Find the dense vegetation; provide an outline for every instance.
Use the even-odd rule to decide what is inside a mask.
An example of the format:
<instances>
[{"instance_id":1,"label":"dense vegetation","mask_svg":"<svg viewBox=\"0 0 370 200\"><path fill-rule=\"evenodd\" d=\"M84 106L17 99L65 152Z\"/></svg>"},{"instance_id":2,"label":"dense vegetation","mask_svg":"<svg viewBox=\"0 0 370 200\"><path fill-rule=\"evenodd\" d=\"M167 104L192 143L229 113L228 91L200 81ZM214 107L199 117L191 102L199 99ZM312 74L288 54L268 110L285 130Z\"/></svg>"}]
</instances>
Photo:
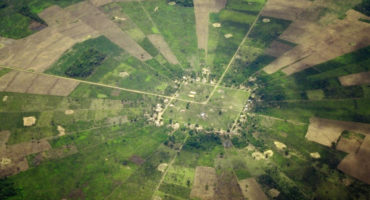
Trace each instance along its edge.
<instances>
[{"instance_id":1,"label":"dense vegetation","mask_svg":"<svg viewBox=\"0 0 370 200\"><path fill-rule=\"evenodd\" d=\"M363 13L364 14L368 16L370 16L370 0L362 0L362 3L356 6L355 5L355 10L356 10Z\"/></svg>"},{"instance_id":2,"label":"dense vegetation","mask_svg":"<svg viewBox=\"0 0 370 200\"><path fill-rule=\"evenodd\" d=\"M82 78L87 77L93 72L95 68L101 64L104 60L106 56L106 55L102 53L95 49L89 49L85 51L84 51L70 67L66 69L65 73L67 76L74 77L78 77Z\"/></svg>"}]
</instances>

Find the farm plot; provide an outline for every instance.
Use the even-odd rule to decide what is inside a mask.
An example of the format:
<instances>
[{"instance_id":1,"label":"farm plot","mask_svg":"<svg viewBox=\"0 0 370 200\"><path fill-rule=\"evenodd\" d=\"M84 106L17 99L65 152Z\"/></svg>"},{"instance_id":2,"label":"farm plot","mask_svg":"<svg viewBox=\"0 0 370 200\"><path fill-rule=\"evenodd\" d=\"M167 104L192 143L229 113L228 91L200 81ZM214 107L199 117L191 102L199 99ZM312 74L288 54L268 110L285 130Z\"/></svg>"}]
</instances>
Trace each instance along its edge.
<instances>
[{"instance_id":1,"label":"farm plot","mask_svg":"<svg viewBox=\"0 0 370 200\"><path fill-rule=\"evenodd\" d=\"M0 156L2 157L0 169L1 169L0 173L0 177L2 177L16 174L22 171L23 171L27 170L29 166L28 165L26 158L26 156L32 154L46 151L50 149L51 147L49 143L45 140L37 140L39 141L34 141L7 146L6 150L1 152L0 151Z\"/></svg>"},{"instance_id":2,"label":"farm plot","mask_svg":"<svg viewBox=\"0 0 370 200\"><path fill-rule=\"evenodd\" d=\"M0 91L13 92L35 94L45 94L59 96L67 96L78 86L79 82L77 81L59 78L33 74L34 73L12 71L7 74L1 77L0 78L0 82L3 83Z\"/></svg>"},{"instance_id":3,"label":"farm plot","mask_svg":"<svg viewBox=\"0 0 370 200\"><path fill-rule=\"evenodd\" d=\"M84 40L88 38L97 36L97 32L92 29L84 23L78 21L64 10L57 6L52 6L44 10L40 15L43 19L49 23L49 27L46 28L26 38L14 41L12 44L0 49L1 55L0 64L21 68L31 69L41 73L48 68L54 62L68 49L76 43Z\"/></svg>"},{"instance_id":4,"label":"farm plot","mask_svg":"<svg viewBox=\"0 0 370 200\"><path fill-rule=\"evenodd\" d=\"M306 31L305 37L299 39L299 45L287 52L264 68L264 71L270 74L284 68L282 71L286 74L290 75L308 68L335 58L342 55L370 45L370 37L367 33L370 29L370 24L357 20L364 16L363 15L353 10L351 10L346 13L346 18L343 20L337 20L331 24L325 27L317 25L307 26L303 23L297 21L292 26L300 30ZM297 43L297 39L294 41L290 40L289 33L292 29L288 29L280 38ZM298 35L294 28L292 35ZM351 30L346 28L351 27ZM310 28L314 29L311 32Z\"/></svg>"},{"instance_id":5,"label":"farm plot","mask_svg":"<svg viewBox=\"0 0 370 200\"><path fill-rule=\"evenodd\" d=\"M173 65L179 64L179 62L174 54L167 44L162 36L158 34L148 35L147 37L150 41L158 50L167 60L170 64L175 64Z\"/></svg>"},{"instance_id":6,"label":"farm plot","mask_svg":"<svg viewBox=\"0 0 370 200\"><path fill-rule=\"evenodd\" d=\"M370 72L361 72L363 73L352 74L344 76L339 77L339 80L342 86L348 86L361 85L365 85L370 84Z\"/></svg>"},{"instance_id":7,"label":"farm plot","mask_svg":"<svg viewBox=\"0 0 370 200\"><path fill-rule=\"evenodd\" d=\"M351 122L332 120L317 118L310 118L310 124L307 131L306 138L307 139L329 147L330 147L334 144L336 144L343 131L345 130L363 134L370 134L370 124Z\"/></svg>"},{"instance_id":8,"label":"farm plot","mask_svg":"<svg viewBox=\"0 0 370 200\"><path fill-rule=\"evenodd\" d=\"M273 41L269 47L270 48L265 49L265 54L276 57L280 57L282 55L286 52L293 48L291 45L281 42L277 40Z\"/></svg>"},{"instance_id":9,"label":"farm plot","mask_svg":"<svg viewBox=\"0 0 370 200\"><path fill-rule=\"evenodd\" d=\"M190 195L191 198L199 198L203 200L210 200L215 199L215 188L217 184L217 177L215 168L198 166L195 171L194 185L193 186Z\"/></svg>"},{"instance_id":10,"label":"farm plot","mask_svg":"<svg viewBox=\"0 0 370 200\"><path fill-rule=\"evenodd\" d=\"M98 9L92 5L86 2L81 2L83 3L76 4L66 8L66 11L70 12L72 16L76 17L88 25L95 30L104 35L113 42L126 51L138 59L144 61L151 59L152 57L126 33L121 30L115 23L110 20ZM87 16L86 13L90 13Z\"/></svg>"},{"instance_id":11,"label":"farm plot","mask_svg":"<svg viewBox=\"0 0 370 200\"><path fill-rule=\"evenodd\" d=\"M258 183L254 178L250 178L248 179L240 180L239 183L241 189L243 193L244 197L250 200L266 200L268 199L264 192L262 191L261 187Z\"/></svg>"},{"instance_id":12,"label":"farm plot","mask_svg":"<svg viewBox=\"0 0 370 200\"><path fill-rule=\"evenodd\" d=\"M349 175L354 177L368 184L370 184L370 174L368 173L370 170L370 137L369 135L365 137L364 141L360 147L360 148L357 153L352 153L348 155L342 160L338 166L338 169Z\"/></svg>"},{"instance_id":13,"label":"farm plot","mask_svg":"<svg viewBox=\"0 0 370 200\"><path fill-rule=\"evenodd\" d=\"M98 7L108 4L116 2L126 2L135 1L139 1L137 0L89 0L94 6Z\"/></svg>"},{"instance_id":14,"label":"farm plot","mask_svg":"<svg viewBox=\"0 0 370 200\"><path fill-rule=\"evenodd\" d=\"M292 21L296 20L300 15L302 13L308 8L312 5L312 1L304 0L292 0L294 1L288 0L269 0L262 11L261 15L266 16L274 17Z\"/></svg>"},{"instance_id":15,"label":"farm plot","mask_svg":"<svg viewBox=\"0 0 370 200\"><path fill-rule=\"evenodd\" d=\"M195 17L198 46L199 49L204 49L207 53L208 41L209 18L210 11L211 12L218 12L225 7L226 1L224 0L219 1L215 0L195 0L194 3L194 7Z\"/></svg>"}]
</instances>

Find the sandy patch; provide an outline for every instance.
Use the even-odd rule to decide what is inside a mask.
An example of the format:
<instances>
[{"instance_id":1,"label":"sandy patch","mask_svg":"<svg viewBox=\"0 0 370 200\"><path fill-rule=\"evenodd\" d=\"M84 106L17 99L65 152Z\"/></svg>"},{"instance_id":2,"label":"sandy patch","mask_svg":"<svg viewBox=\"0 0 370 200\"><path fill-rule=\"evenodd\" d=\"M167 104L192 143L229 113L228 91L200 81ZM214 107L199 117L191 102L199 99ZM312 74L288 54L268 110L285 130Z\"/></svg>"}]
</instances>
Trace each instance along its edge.
<instances>
[{"instance_id":1,"label":"sandy patch","mask_svg":"<svg viewBox=\"0 0 370 200\"><path fill-rule=\"evenodd\" d=\"M341 162L338 166L338 169L349 175L354 177L368 184L370 184L370 172L369 174L370 168L370 136L366 136L366 137L360 148L357 153L352 153L346 156Z\"/></svg>"},{"instance_id":2,"label":"sandy patch","mask_svg":"<svg viewBox=\"0 0 370 200\"><path fill-rule=\"evenodd\" d=\"M272 150L266 150L263 154L266 159L272 157L274 153L273 152Z\"/></svg>"},{"instance_id":3,"label":"sandy patch","mask_svg":"<svg viewBox=\"0 0 370 200\"><path fill-rule=\"evenodd\" d=\"M8 96L4 96L2 100L4 102L6 102L8 100Z\"/></svg>"},{"instance_id":4,"label":"sandy patch","mask_svg":"<svg viewBox=\"0 0 370 200\"><path fill-rule=\"evenodd\" d=\"M164 171L165 173L166 168L167 170L168 164L166 163L160 163L162 164L158 165L157 170L163 173Z\"/></svg>"},{"instance_id":5,"label":"sandy patch","mask_svg":"<svg viewBox=\"0 0 370 200\"><path fill-rule=\"evenodd\" d=\"M221 23L213 23L212 26L216 28L220 28L221 27Z\"/></svg>"},{"instance_id":6,"label":"sandy patch","mask_svg":"<svg viewBox=\"0 0 370 200\"><path fill-rule=\"evenodd\" d=\"M230 33L226 34L223 36L227 39L232 37L234 36Z\"/></svg>"},{"instance_id":7,"label":"sandy patch","mask_svg":"<svg viewBox=\"0 0 370 200\"><path fill-rule=\"evenodd\" d=\"M268 199L264 192L262 191L261 187L257 181L253 178L249 178L249 179L240 180L239 183L239 185L242 191L244 197L249 200L266 200Z\"/></svg>"},{"instance_id":8,"label":"sandy patch","mask_svg":"<svg viewBox=\"0 0 370 200\"><path fill-rule=\"evenodd\" d=\"M57 127L57 131L59 132L58 136L64 136L65 134L65 130L62 126L58 125Z\"/></svg>"},{"instance_id":9,"label":"sandy patch","mask_svg":"<svg viewBox=\"0 0 370 200\"><path fill-rule=\"evenodd\" d=\"M275 198L279 196L280 192L280 191L274 188L273 188L271 189L270 189L268 193L270 197Z\"/></svg>"},{"instance_id":10,"label":"sandy patch","mask_svg":"<svg viewBox=\"0 0 370 200\"><path fill-rule=\"evenodd\" d=\"M319 143L326 146L331 147L333 143L336 143L344 130L352 131L357 133L366 134L370 134L370 124L343 121L333 120L318 118L311 118L307 133L305 137L309 140Z\"/></svg>"},{"instance_id":11,"label":"sandy patch","mask_svg":"<svg viewBox=\"0 0 370 200\"><path fill-rule=\"evenodd\" d=\"M65 115L70 115L74 114L74 110L65 110Z\"/></svg>"},{"instance_id":12,"label":"sandy patch","mask_svg":"<svg viewBox=\"0 0 370 200\"><path fill-rule=\"evenodd\" d=\"M262 22L265 23L269 23L271 20L268 18L263 18Z\"/></svg>"},{"instance_id":13,"label":"sandy patch","mask_svg":"<svg viewBox=\"0 0 370 200\"><path fill-rule=\"evenodd\" d=\"M191 198L199 198L203 200L211 200L215 199L215 188L217 181L216 171L214 168L208 167L198 166L195 171L195 175L194 182L190 195Z\"/></svg>"},{"instance_id":14,"label":"sandy patch","mask_svg":"<svg viewBox=\"0 0 370 200\"><path fill-rule=\"evenodd\" d=\"M176 2L172 1L167 4L173 6L176 5Z\"/></svg>"},{"instance_id":15,"label":"sandy patch","mask_svg":"<svg viewBox=\"0 0 370 200\"><path fill-rule=\"evenodd\" d=\"M159 51L166 59L169 63L174 64L179 64L179 62L174 54L162 36L158 34L151 34L153 35L148 35L147 37L150 41Z\"/></svg>"},{"instance_id":16,"label":"sandy patch","mask_svg":"<svg viewBox=\"0 0 370 200\"><path fill-rule=\"evenodd\" d=\"M32 125L36 124L36 118L33 116L29 116L31 117L23 117L23 125L26 126L34 126Z\"/></svg>"},{"instance_id":17,"label":"sandy patch","mask_svg":"<svg viewBox=\"0 0 370 200\"><path fill-rule=\"evenodd\" d=\"M370 84L370 72L361 72L363 73L352 74L344 76L339 77L339 80L342 86L346 86L361 85L365 85Z\"/></svg>"},{"instance_id":18,"label":"sandy patch","mask_svg":"<svg viewBox=\"0 0 370 200\"><path fill-rule=\"evenodd\" d=\"M312 158L319 159L321 157L319 153L317 152L312 152L314 153L310 153L310 155Z\"/></svg>"},{"instance_id":19,"label":"sandy patch","mask_svg":"<svg viewBox=\"0 0 370 200\"><path fill-rule=\"evenodd\" d=\"M286 149L287 146L284 144L280 142L276 141L274 141L274 143L277 149L282 150Z\"/></svg>"},{"instance_id":20,"label":"sandy patch","mask_svg":"<svg viewBox=\"0 0 370 200\"><path fill-rule=\"evenodd\" d=\"M129 74L128 72L120 72L119 75L120 77L124 78L130 75Z\"/></svg>"},{"instance_id":21,"label":"sandy patch","mask_svg":"<svg viewBox=\"0 0 370 200\"><path fill-rule=\"evenodd\" d=\"M265 157L263 153L257 151L252 153L252 157L256 160L266 159L265 158Z\"/></svg>"},{"instance_id":22,"label":"sandy patch","mask_svg":"<svg viewBox=\"0 0 370 200\"><path fill-rule=\"evenodd\" d=\"M0 164L1 168L5 168L6 166L11 164L12 163L11 159L7 158L2 158Z\"/></svg>"}]
</instances>

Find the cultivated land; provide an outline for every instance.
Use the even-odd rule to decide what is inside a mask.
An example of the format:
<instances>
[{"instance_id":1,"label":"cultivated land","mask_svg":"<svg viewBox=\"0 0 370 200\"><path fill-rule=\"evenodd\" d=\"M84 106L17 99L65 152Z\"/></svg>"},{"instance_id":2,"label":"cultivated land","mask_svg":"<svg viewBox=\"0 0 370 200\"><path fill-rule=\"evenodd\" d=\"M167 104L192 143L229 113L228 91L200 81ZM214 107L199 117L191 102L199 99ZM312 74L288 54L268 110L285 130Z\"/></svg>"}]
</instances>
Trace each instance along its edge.
<instances>
[{"instance_id":1,"label":"cultivated land","mask_svg":"<svg viewBox=\"0 0 370 200\"><path fill-rule=\"evenodd\" d=\"M364 200L370 196L369 179L370 88L367 81L370 68L370 51L368 33L369 5L367 0L291 0L193 0L44 0L4 0L0 5L0 199L84 199L223 200L262 199L307 200L311 199Z\"/></svg>"}]
</instances>

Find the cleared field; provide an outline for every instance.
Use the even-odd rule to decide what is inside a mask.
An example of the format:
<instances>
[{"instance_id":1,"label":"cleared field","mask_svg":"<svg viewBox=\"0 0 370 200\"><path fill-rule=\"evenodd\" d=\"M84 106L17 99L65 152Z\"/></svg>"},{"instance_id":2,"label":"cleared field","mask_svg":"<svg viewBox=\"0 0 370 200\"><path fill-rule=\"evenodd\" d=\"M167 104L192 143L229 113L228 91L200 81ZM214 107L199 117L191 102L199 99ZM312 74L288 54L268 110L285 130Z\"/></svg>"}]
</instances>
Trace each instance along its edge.
<instances>
[{"instance_id":1,"label":"cleared field","mask_svg":"<svg viewBox=\"0 0 370 200\"><path fill-rule=\"evenodd\" d=\"M240 180L239 183L241 189L245 198L249 200L266 200L268 199L264 192L262 190L260 186L254 178L250 178L248 179Z\"/></svg>"},{"instance_id":2,"label":"cleared field","mask_svg":"<svg viewBox=\"0 0 370 200\"><path fill-rule=\"evenodd\" d=\"M363 73L352 74L344 76L339 77L339 80L342 86L348 86L361 85L365 85L370 84L370 72L361 72Z\"/></svg>"},{"instance_id":3,"label":"cleared field","mask_svg":"<svg viewBox=\"0 0 370 200\"><path fill-rule=\"evenodd\" d=\"M26 38L15 41L0 50L0 63L4 65L12 66L20 68L25 68L34 70L38 72L42 72L58 59L62 54L76 43L84 40L90 37L96 37L98 33L81 21L76 21L76 19L63 9L57 6L51 6L43 11L40 15L48 24L48 27Z\"/></svg>"},{"instance_id":4,"label":"cleared field","mask_svg":"<svg viewBox=\"0 0 370 200\"><path fill-rule=\"evenodd\" d=\"M336 144L336 149L347 153L356 153L360 147L362 142L363 141L361 141L354 139L350 139L341 137L339 140L337 146Z\"/></svg>"},{"instance_id":5,"label":"cleared field","mask_svg":"<svg viewBox=\"0 0 370 200\"><path fill-rule=\"evenodd\" d=\"M338 169L349 175L354 177L368 184L370 184L370 173L369 175L370 167L370 136L366 136L360 148L357 153L353 153L346 156L341 162L338 166Z\"/></svg>"},{"instance_id":6,"label":"cleared field","mask_svg":"<svg viewBox=\"0 0 370 200\"><path fill-rule=\"evenodd\" d=\"M193 186L190 195L191 198L199 198L203 200L211 200L215 199L215 189L217 182L217 177L215 168L198 166L195 171L194 185Z\"/></svg>"},{"instance_id":7,"label":"cleared field","mask_svg":"<svg viewBox=\"0 0 370 200\"><path fill-rule=\"evenodd\" d=\"M0 153L0 157L2 158L0 174L0 177L2 177L16 174L22 171L24 171L28 169L28 163L26 159L26 156L32 154L46 151L50 149L51 149L51 147L49 143L45 140L37 140L39 141L34 141L23 143L7 146L5 151L1 151Z\"/></svg>"},{"instance_id":8,"label":"cleared field","mask_svg":"<svg viewBox=\"0 0 370 200\"><path fill-rule=\"evenodd\" d=\"M196 30L198 41L198 48L200 49L204 49L207 53L208 41L209 18L209 16L210 12L218 12L225 7L226 1L227 0L194 0L194 10L195 14Z\"/></svg>"},{"instance_id":9,"label":"cleared field","mask_svg":"<svg viewBox=\"0 0 370 200\"><path fill-rule=\"evenodd\" d=\"M312 1L306 0L268 0L261 14L263 16L268 16L292 21L297 20L297 19L301 13L302 13L308 8L312 5Z\"/></svg>"},{"instance_id":10,"label":"cleared field","mask_svg":"<svg viewBox=\"0 0 370 200\"><path fill-rule=\"evenodd\" d=\"M175 64L173 65L179 64L179 62L176 57L173 53L164 39L161 35L157 34L152 34L154 35L148 35L147 37L150 41L158 50L167 60L170 64Z\"/></svg>"},{"instance_id":11,"label":"cleared field","mask_svg":"<svg viewBox=\"0 0 370 200\"><path fill-rule=\"evenodd\" d=\"M37 75L32 73L11 71L5 75L0 77L0 81L2 87L0 87L0 91L11 92L25 93L36 94L45 94L59 96L67 96L78 86L79 82L72 80L62 79L40 75Z\"/></svg>"},{"instance_id":12,"label":"cleared field","mask_svg":"<svg viewBox=\"0 0 370 200\"><path fill-rule=\"evenodd\" d=\"M358 133L365 134L370 134L370 124L351 122L332 120L317 118L310 118L310 124L308 128L306 136L305 136L308 140L316 142L329 147L336 143L344 130L351 131Z\"/></svg>"},{"instance_id":13,"label":"cleared field","mask_svg":"<svg viewBox=\"0 0 370 200\"><path fill-rule=\"evenodd\" d=\"M106 36L109 39L120 47L125 50L138 59L144 61L148 60L153 57L149 54L139 45L126 33L121 30L115 23L110 20L98 9L92 5L87 2L83 2L71 6L66 8L66 11L70 12L72 16L73 16L79 19L101 34Z\"/></svg>"},{"instance_id":14,"label":"cleared field","mask_svg":"<svg viewBox=\"0 0 370 200\"><path fill-rule=\"evenodd\" d=\"M136 1L140 1L138 0L89 0L90 3L97 7L98 7L108 4L116 2L127 2Z\"/></svg>"},{"instance_id":15,"label":"cleared field","mask_svg":"<svg viewBox=\"0 0 370 200\"><path fill-rule=\"evenodd\" d=\"M268 55L270 55L275 57L279 57L285 53L286 52L293 48L292 46L285 43L281 42L277 40L276 40L271 43L271 45L266 49L265 49L264 53Z\"/></svg>"},{"instance_id":16,"label":"cleared field","mask_svg":"<svg viewBox=\"0 0 370 200\"><path fill-rule=\"evenodd\" d=\"M354 10L349 10L346 14L346 18L342 20L337 20L327 26L318 25L311 22L299 21L294 22L291 26L293 28L288 28L281 36L280 38L300 44L291 50L285 53L280 57L264 68L264 71L269 74L273 73L283 68L283 72L288 75L290 75L345 54L367 46L370 44L370 37L368 33L370 30L370 24L358 20L366 16Z\"/></svg>"}]
</instances>

